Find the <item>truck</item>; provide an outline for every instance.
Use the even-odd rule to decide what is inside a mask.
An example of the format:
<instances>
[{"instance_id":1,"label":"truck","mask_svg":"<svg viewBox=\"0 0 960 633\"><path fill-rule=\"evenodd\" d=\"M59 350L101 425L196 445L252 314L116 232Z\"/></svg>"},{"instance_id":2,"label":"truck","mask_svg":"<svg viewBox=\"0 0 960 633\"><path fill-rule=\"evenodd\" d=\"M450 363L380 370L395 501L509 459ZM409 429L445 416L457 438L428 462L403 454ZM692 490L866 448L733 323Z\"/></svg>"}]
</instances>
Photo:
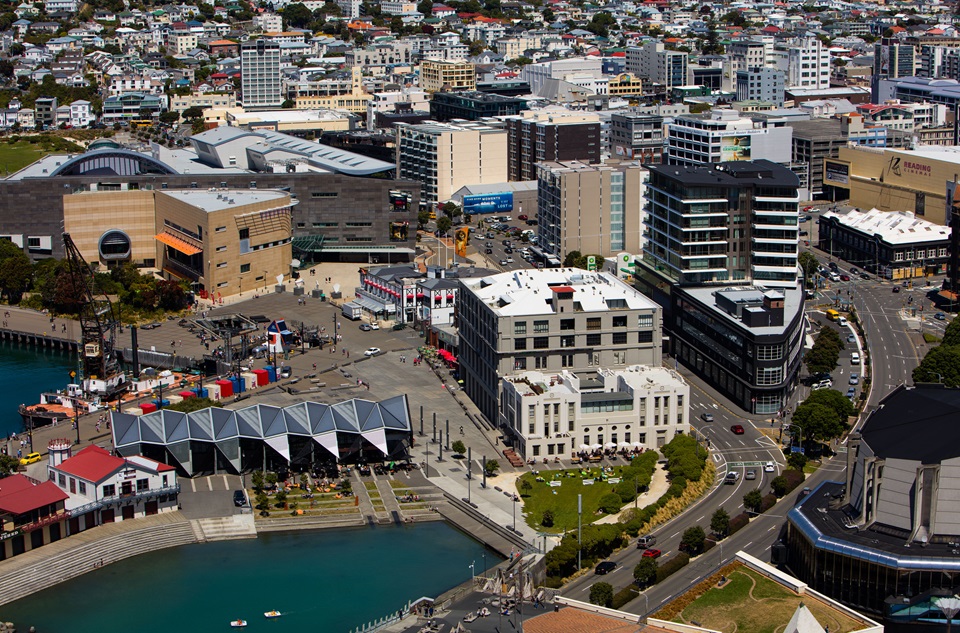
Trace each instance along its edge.
<instances>
[{"instance_id":1,"label":"truck","mask_svg":"<svg viewBox=\"0 0 960 633\"><path fill-rule=\"evenodd\" d=\"M347 302L342 307L342 313L345 318L352 320L359 320L362 316L363 308L358 304L354 302Z\"/></svg>"}]
</instances>

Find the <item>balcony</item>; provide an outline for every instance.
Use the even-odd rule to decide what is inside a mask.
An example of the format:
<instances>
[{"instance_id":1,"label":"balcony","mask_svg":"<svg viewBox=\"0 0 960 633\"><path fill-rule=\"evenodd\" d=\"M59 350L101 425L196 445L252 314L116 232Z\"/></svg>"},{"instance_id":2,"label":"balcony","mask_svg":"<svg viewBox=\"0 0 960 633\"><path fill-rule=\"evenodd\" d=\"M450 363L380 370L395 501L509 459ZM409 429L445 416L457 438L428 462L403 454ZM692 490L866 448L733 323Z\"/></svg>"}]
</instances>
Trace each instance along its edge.
<instances>
[{"instance_id":1,"label":"balcony","mask_svg":"<svg viewBox=\"0 0 960 633\"><path fill-rule=\"evenodd\" d=\"M167 495L171 494L178 495L182 487L178 483L177 485L137 492L125 493L104 497L99 500L78 507L71 510L67 513L69 517L75 517L80 516L89 512L103 508L104 506L115 505L121 502L130 501L138 502L152 499L163 495Z\"/></svg>"},{"instance_id":2,"label":"balcony","mask_svg":"<svg viewBox=\"0 0 960 633\"><path fill-rule=\"evenodd\" d=\"M36 521L22 525L17 528L24 533L28 533L44 527L48 525L68 519L72 515L68 512L62 512L44 517Z\"/></svg>"}]
</instances>

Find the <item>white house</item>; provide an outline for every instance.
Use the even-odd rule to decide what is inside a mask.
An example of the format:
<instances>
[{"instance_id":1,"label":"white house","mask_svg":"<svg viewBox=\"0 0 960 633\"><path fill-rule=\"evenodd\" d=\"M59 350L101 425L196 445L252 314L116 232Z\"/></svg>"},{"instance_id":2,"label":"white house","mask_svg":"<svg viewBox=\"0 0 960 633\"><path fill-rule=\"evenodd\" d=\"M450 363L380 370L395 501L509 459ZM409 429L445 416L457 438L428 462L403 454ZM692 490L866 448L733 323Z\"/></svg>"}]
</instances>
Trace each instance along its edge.
<instances>
[{"instance_id":1,"label":"white house","mask_svg":"<svg viewBox=\"0 0 960 633\"><path fill-rule=\"evenodd\" d=\"M70 440L52 440L49 446L48 479L56 484L70 496L65 507L85 524L77 528L84 529L97 525L178 510L179 485L174 467L138 455L126 458L118 457L95 445L89 446L70 458Z\"/></svg>"},{"instance_id":2,"label":"white house","mask_svg":"<svg viewBox=\"0 0 960 633\"><path fill-rule=\"evenodd\" d=\"M96 117L91 110L91 102L83 100L77 100L70 103L70 125L75 128L80 127L85 127L96 121Z\"/></svg>"}]
</instances>

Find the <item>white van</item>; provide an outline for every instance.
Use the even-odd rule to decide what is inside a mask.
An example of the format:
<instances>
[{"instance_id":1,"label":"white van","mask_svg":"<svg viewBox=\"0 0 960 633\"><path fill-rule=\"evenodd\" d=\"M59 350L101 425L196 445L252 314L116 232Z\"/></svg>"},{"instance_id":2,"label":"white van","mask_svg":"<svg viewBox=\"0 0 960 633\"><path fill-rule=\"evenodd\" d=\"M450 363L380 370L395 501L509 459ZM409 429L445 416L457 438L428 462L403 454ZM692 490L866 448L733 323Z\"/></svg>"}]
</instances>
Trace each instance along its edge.
<instances>
[{"instance_id":1,"label":"white van","mask_svg":"<svg viewBox=\"0 0 960 633\"><path fill-rule=\"evenodd\" d=\"M840 282L840 275L834 272L830 272L832 273L829 273L829 277L830 281L836 282Z\"/></svg>"},{"instance_id":2,"label":"white van","mask_svg":"<svg viewBox=\"0 0 960 633\"><path fill-rule=\"evenodd\" d=\"M860 362L860 354L857 352L852 352L851 357L851 364L858 365Z\"/></svg>"},{"instance_id":3,"label":"white van","mask_svg":"<svg viewBox=\"0 0 960 633\"><path fill-rule=\"evenodd\" d=\"M842 316L838 316L836 320L837 324L842 327L846 327L848 323L848 322L845 317Z\"/></svg>"}]
</instances>

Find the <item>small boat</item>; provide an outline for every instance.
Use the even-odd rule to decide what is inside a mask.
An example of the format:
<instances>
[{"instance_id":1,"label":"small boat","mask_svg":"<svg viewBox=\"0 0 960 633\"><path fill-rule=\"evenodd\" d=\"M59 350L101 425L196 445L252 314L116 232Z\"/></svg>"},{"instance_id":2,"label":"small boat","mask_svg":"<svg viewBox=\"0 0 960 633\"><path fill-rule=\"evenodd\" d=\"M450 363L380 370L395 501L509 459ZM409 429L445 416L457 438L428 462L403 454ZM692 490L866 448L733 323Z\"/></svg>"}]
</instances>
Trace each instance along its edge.
<instances>
[{"instance_id":1,"label":"small boat","mask_svg":"<svg viewBox=\"0 0 960 633\"><path fill-rule=\"evenodd\" d=\"M278 618L282 615L280 611L275 610L264 612L264 616L269 619Z\"/></svg>"},{"instance_id":2,"label":"small boat","mask_svg":"<svg viewBox=\"0 0 960 633\"><path fill-rule=\"evenodd\" d=\"M247 621L242 619L238 619L230 622L231 627L236 628L242 628L247 626Z\"/></svg>"}]
</instances>

